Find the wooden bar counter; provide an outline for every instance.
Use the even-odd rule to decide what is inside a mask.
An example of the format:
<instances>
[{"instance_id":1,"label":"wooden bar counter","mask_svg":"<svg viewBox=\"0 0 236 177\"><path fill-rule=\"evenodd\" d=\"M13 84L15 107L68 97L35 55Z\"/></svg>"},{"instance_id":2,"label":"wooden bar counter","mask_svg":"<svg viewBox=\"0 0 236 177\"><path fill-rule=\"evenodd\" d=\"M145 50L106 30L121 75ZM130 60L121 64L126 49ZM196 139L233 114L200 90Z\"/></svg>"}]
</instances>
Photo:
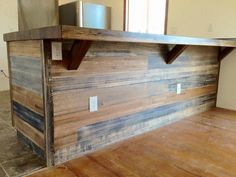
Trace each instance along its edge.
<instances>
[{"instance_id":1,"label":"wooden bar counter","mask_svg":"<svg viewBox=\"0 0 236 177\"><path fill-rule=\"evenodd\" d=\"M105 146L174 122L191 115L206 111L216 106L219 67L220 61L236 48L236 41L230 40L205 39L135 33L116 31L90 29L67 26L50 27L6 34L3 39L7 41L9 61L12 112L13 124L17 131L18 138L46 161L48 166L58 164L96 150ZM92 95L98 97L98 112L89 112L89 99ZM62 44L62 49L58 53L62 53L61 60L54 60L55 51L52 46L56 44ZM177 84L182 84L182 93L176 94Z\"/></svg>"}]
</instances>

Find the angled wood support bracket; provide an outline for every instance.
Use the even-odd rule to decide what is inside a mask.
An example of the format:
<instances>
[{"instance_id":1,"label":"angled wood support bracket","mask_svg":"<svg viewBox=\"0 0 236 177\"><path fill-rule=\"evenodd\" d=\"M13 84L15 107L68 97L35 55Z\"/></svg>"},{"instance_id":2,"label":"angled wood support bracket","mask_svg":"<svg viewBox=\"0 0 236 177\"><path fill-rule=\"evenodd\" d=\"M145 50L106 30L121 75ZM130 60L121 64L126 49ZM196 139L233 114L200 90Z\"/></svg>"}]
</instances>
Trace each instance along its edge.
<instances>
[{"instance_id":1,"label":"angled wood support bracket","mask_svg":"<svg viewBox=\"0 0 236 177\"><path fill-rule=\"evenodd\" d=\"M68 70L77 70L79 67L84 58L92 43L92 41L86 40L76 40L78 41L74 41L74 42L71 49L70 54L70 62L68 68Z\"/></svg>"},{"instance_id":2,"label":"angled wood support bracket","mask_svg":"<svg viewBox=\"0 0 236 177\"><path fill-rule=\"evenodd\" d=\"M167 53L166 62L168 64L172 64L178 57L179 56L181 55L188 46L189 45L176 45L172 50Z\"/></svg>"},{"instance_id":3,"label":"angled wood support bracket","mask_svg":"<svg viewBox=\"0 0 236 177\"><path fill-rule=\"evenodd\" d=\"M219 61L221 61L232 52L235 48L233 47L224 47L226 48L221 49L223 48L219 48L218 62Z\"/></svg>"}]
</instances>

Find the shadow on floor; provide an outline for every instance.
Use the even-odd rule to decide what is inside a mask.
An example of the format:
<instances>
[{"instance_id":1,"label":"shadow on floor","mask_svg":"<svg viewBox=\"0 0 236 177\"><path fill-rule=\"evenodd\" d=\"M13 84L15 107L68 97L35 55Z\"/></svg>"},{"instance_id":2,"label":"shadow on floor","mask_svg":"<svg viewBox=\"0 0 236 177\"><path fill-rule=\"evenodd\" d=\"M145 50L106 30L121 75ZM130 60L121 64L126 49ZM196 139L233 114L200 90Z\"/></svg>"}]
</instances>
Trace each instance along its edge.
<instances>
[{"instance_id":1,"label":"shadow on floor","mask_svg":"<svg viewBox=\"0 0 236 177\"><path fill-rule=\"evenodd\" d=\"M43 168L45 164L44 161L39 158L35 155L26 147L17 140L16 136L16 132L14 128L13 128L11 124L10 105L10 96L9 91L3 91L5 92L0 92L0 177L16 177L25 175L39 169Z\"/></svg>"}]
</instances>

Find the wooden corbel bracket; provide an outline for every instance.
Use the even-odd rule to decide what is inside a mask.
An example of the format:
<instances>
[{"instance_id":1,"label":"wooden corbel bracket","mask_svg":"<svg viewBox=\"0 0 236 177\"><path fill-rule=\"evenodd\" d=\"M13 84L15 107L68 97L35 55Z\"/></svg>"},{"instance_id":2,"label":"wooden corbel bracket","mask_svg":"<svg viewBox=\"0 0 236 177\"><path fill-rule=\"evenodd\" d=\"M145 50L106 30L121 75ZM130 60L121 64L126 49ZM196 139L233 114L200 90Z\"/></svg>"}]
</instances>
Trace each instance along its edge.
<instances>
[{"instance_id":1,"label":"wooden corbel bracket","mask_svg":"<svg viewBox=\"0 0 236 177\"><path fill-rule=\"evenodd\" d=\"M221 61L232 52L235 48L233 47L224 47L226 48L221 49L223 48L219 48L219 52L218 59L219 63Z\"/></svg>"},{"instance_id":2,"label":"wooden corbel bracket","mask_svg":"<svg viewBox=\"0 0 236 177\"><path fill-rule=\"evenodd\" d=\"M172 50L167 53L166 59L166 63L168 64L172 64L184 51L188 46L189 45L177 45L175 46L174 46Z\"/></svg>"},{"instance_id":3,"label":"wooden corbel bracket","mask_svg":"<svg viewBox=\"0 0 236 177\"><path fill-rule=\"evenodd\" d=\"M77 40L73 43L70 53L70 62L68 68L68 70L77 70L79 67L84 58L92 43L92 41L86 40Z\"/></svg>"}]
</instances>

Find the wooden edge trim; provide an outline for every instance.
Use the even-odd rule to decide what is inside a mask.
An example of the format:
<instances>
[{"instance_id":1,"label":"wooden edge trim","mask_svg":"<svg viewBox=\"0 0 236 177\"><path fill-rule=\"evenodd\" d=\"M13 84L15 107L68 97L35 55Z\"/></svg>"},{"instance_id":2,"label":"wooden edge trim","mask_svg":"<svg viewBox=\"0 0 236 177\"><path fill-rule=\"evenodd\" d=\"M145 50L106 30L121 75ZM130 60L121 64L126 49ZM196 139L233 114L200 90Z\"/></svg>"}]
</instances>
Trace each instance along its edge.
<instances>
[{"instance_id":1,"label":"wooden edge trim","mask_svg":"<svg viewBox=\"0 0 236 177\"><path fill-rule=\"evenodd\" d=\"M219 50L218 61L220 62L227 56L236 48L233 47L226 47L222 49L220 46Z\"/></svg>"},{"instance_id":2,"label":"wooden edge trim","mask_svg":"<svg viewBox=\"0 0 236 177\"><path fill-rule=\"evenodd\" d=\"M236 47L236 41L232 40L222 40L203 38L186 37L180 36L163 35L153 34L143 33L118 31L110 30L98 29L84 28L72 26L62 26L62 39L65 40L87 40L96 41L113 42L117 42L140 43L160 44L181 45L186 45L201 46L232 47Z\"/></svg>"},{"instance_id":3,"label":"wooden edge trim","mask_svg":"<svg viewBox=\"0 0 236 177\"><path fill-rule=\"evenodd\" d=\"M54 145L53 147L54 142L53 131L54 133L53 120L53 104L51 90L51 73L50 75L51 70L52 54L51 45L51 41L49 40L42 40L41 42L42 58L42 62L43 62L42 66L43 70L43 94L44 106L45 126L44 137L45 135L45 148L46 150L45 155L46 159L47 167L53 166L54 164Z\"/></svg>"},{"instance_id":4,"label":"wooden edge trim","mask_svg":"<svg viewBox=\"0 0 236 177\"><path fill-rule=\"evenodd\" d=\"M7 43L7 50L8 66L9 80L10 96L10 100L11 110L11 114L12 126L15 127L15 123L13 115L13 95L12 80L11 65L10 50L10 46L8 41Z\"/></svg>"},{"instance_id":5,"label":"wooden edge trim","mask_svg":"<svg viewBox=\"0 0 236 177\"><path fill-rule=\"evenodd\" d=\"M92 43L92 41L86 40L76 40L78 41L74 41L70 54L70 63L68 67L68 70L77 70L79 67L84 58Z\"/></svg>"},{"instance_id":6,"label":"wooden edge trim","mask_svg":"<svg viewBox=\"0 0 236 177\"><path fill-rule=\"evenodd\" d=\"M11 41L15 41L32 40L49 39L61 39L62 37L62 26L58 25L58 26L45 27L36 29L21 31L4 34L3 37L4 41L8 41L7 42Z\"/></svg>"},{"instance_id":7,"label":"wooden edge trim","mask_svg":"<svg viewBox=\"0 0 236 177\"><path fill-rule=\"evenodd\" d=\"M126 27L127 13L127 1L129 0L123 0L124 4L123 8L124 7L123 11L124 9L123 14L123 31L126 31Z\"/></svg>"},{"instance_id":8,"label":"wooden edge trim","mask_svg":"<svg viewBox=\"0 0 236 177\"><path fill-rule=\"evenodd\" d=\"M164 30L164 34L167 35L168 31L168 24L169 10L169 0L166 0L166 7L165 11L166 9L165 14L165 24L164 28L166 28Z\"/></svg>"},{"instance_id":9,"label":"wooden edge trim","mask_svg":"<svg viewBox=\"0 0 236 177\"><path fill-rule=\"evenodd\" d=\"M176 45L172 50L167 53L166 62L168 64L172 64L184 51L188 46L189 45Z\"/></svg>"}]
</instances>

